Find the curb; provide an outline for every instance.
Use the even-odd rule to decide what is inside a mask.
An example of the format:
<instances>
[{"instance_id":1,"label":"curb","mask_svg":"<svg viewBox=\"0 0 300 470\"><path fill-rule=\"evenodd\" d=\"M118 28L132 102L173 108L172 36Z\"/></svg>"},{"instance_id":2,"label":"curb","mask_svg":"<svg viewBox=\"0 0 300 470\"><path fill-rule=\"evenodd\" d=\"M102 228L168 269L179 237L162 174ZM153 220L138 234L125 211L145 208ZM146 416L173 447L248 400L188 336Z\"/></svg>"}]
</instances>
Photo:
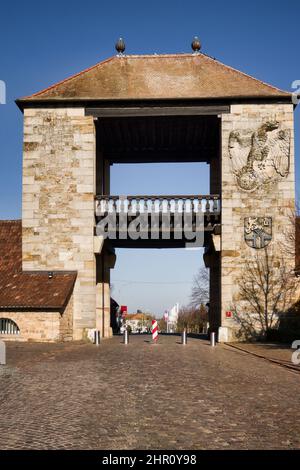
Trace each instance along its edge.
<instances>
[{"instance_id":1,"label":"curb","mask_svg":"<svg viewBox=\"0 0 300 470\"><path fill-rule=\"evenodd\" d=\"M291 365L284 364L284 363L275 359L272 359L257 353L244 349L231 343L224 343L225 345L238 350L246 353L259 358L277 365L298 374L300 373L300 369L295 366Z\"/></svg>"}]
</instances>

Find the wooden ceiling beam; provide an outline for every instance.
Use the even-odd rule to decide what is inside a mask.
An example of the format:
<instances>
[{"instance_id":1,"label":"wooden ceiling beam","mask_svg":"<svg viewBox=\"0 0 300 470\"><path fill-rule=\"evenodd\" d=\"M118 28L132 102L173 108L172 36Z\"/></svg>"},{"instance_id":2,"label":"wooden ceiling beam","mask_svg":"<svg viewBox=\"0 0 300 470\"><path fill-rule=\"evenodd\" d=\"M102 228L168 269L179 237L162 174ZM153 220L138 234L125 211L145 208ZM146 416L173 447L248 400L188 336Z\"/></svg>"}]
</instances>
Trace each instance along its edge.
<instances>
[{"instance_id":1,"label":"wooden ceiling beam","mask_svg":"<svg viewBox=\"0 0 300 470\"><path fill-rule=\"evenodd\" d=\"M213 105L209 106L175 106L169 107L165 106L153 107L147 107L143 106L139 107L122 107L118 108L114 107L100 108L85 108L85 114L88 116L92 116L96 118L107 117L111 118L130 117L172 116L196 116L217 115L230 113L230 105L218 105L220 106Z\"/></svg>"}]
</instances>

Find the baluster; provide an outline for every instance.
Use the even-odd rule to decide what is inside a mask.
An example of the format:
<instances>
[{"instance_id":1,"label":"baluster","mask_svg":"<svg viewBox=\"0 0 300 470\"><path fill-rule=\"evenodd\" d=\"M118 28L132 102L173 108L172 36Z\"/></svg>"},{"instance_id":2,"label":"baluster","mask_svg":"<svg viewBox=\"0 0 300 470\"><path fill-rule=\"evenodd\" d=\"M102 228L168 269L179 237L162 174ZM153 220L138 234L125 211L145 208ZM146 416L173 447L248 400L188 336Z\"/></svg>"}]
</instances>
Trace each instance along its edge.
<instances>
[{"instance_id":1,"label":"baluster","mask_svg":"<svg viewBox=\"0 0 300 470\"><path fill-rule=\"evenodd\" d=\"M162 213L163 211L163 198L159 198L158 201L158 205L159 213Z\"/></svg>"},{"instance_id":2,"label":"baluster","mask_svg":"<svg viewBox=\"0 0 300 470\"><path fill-rule=\"evenodd\" d=\"M111 213L112 208L113 200L112 201L109 197L108 199L107 206L107 212L108 214Z\"/></svg>"},{"instance_id":3,"label":"baluster","mask_svg":"<svg viewBox=\"0 0 300 470\"><path fill-rule=\"evenodd\" d=\"M175 229L180 227L179 226L175 224L176 217L177 216L175 215L179 213L179 198L174 197L174 215L173 213L174 219L174 230L177 230ZM177 223L178 221L179 217L178 219L177 217Z\"/></svg>"},{"instance_id":4,"label":"baluster","mask_svg":"<svg viewBox=\"0 0 300 470\"><path fill-rule=\"evenodd\" d=\"M98 200L96 202L96 214L97 216L101 214L102 212L102 199Z\"/></svg>"},{"instance_id":5,"label":"baluster","mask_svg":"<svg viewBox=\"0 0 300 470\"><path fill-rule=\"evenodd\" d=\"M191 198L185 198L184 203L184 210L187 212L192 213L193 211L193 199Z\"/></svg>"},{"instance_id":6,"label":"baluster","mask_svg":"<svg viewBox=\"0 0 300 470\"><path fill-rule=\"evenodd\" d=\"M150 211L154 213L155 211L155 199L156 198L152 197L150 199Z\"/></svg>"},{"instance_id":7,"label":"baluster","mask_svg":"<svg viewBox=\"0 0 300 470\"><path fill-rule=\"evenodd\" d=\"M105 203L104 212L107 213L109 212L109 198L105 198Z\"/></svg>"},{"instance_id":8,"label":"baluster","mask_svg":"<svg viewBox=\"0 0 300 470\"><path fill-rule=\"evenodd\" d=\"M206 200L205 211L208 213L210 213L210 196L206 196Z\"/></svg>"},{"instance_id":9,"label":"baluster","mask_svg":"<svg viewBox=\"0 0 300 470\"><path fill-rule=\"evenodd\" d=\"M151 207L149 210L149 200L150 202L149 198L147 198L143 201L145 201L145 209L148 215L149 213L150 215L151 209Z\"/></svg>"},{"instance_id":10,"label":"baluster","mask_svg":"<svg viewBox=\"0 0 300 470\"><path fill-rule=\"evenodd\" d=\"M198 205L199 205L198 199L194 198L193 197L192 204L192 212L197 213L199 209Z\"/></svg>"},{"instance_id":11,"label":"baluster","mask_svg":"<svg viewBox=\"0 0 300 470\"><path fill-rule=\"evenodd\" d=\"M118 200L114 198L113 197L112 201L110 214L117 214L118 212ZM116 224L118 224L117 217L116 219ZM107 230L109 230L108 228L107 226Z\"/></svg>"},{"instance_id":12,"label":"baluster","mask_svg":"<svg viewBox=\"0 0 300 470\"><path fill-rule=\"evenodd\" d=\"M127 211L129 214L131 210L131 198L127 196L126 199L126 208L125 205L125 200L124 203L124 209L123 209L125 213Z\"/></svg>"},{"instance_id":13,"label":"baluster","mask_svg":"<svg viewBox=\"0 0 300 470\"><path fill-rule=\"evenodd\" d=\"M213 211L215 212L219 212L218 207L218 198L216 197L214 197L213 202Z\"/></svg>"},{"instance_id":14,"label":"baluster","mask_svg":"<svg viewBox=\"0 0 300 470\"><path fill-rule=\"evenodd\" d=\"M178 198L174 198L174 213L179 212L179 200Z\"/></svg>"},{"instance_id":15,"label":"baluster","mask_svg":"<svg viewBox=\"0 0 300 470\"><path fill-rule=\"evenodd\" d=\"M167 214L169 213L169 200L166 196L164 199L164 213Z\"/></svg>"},{"instance_id":16,"label":"baluster","mask_svg":"<svg viewBox=\"0 0 300 470\"><path fill-rule=\"evenodd\" d=\"M174 220L173 222L171 215L172 217L172 199L170 198L167 203L167 208L169 216L170 221L170 225L174 228L174 223L173 225Z\"/></svg>"},{"instance_id":17,"label":"baluster","mask_svg":"<svg viewBox=\"0 0 300 470\"><path fill-rule=\"evenodd\" d=\"M167 208L169 216L171 222L169 223L173 224L171 216L172 214L172 199L169 199L167 204ZM174 227L174 225L171 226Z\"/></svg>"}]
</instances>

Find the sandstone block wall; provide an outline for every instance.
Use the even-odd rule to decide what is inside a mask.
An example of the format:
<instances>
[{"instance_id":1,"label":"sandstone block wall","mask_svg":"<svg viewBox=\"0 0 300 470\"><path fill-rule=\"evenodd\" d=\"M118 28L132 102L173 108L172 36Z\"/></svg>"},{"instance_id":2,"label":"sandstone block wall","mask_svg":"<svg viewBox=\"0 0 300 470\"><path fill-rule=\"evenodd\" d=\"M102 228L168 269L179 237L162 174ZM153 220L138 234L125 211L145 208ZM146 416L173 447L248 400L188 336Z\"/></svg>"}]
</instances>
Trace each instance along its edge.
<instances>
[{"instance_id":1,"label":"sandstone block wall","mask_svg":"<svg viewBox=\"0 0 300 470\"><path fill-rule=\"evenodd\" d=\"M230 310L232 305L238 297L238 281L247 258L251 258L260 251L248 246L244 239L244 218L252 216L259 217L272 217L272 239L269 245L273 252L281 257L282 244L285 239L286 228L290 225L290 215L294 207L295 193L294 157L293 120L293 106L289 104L274 105L276 104L254 105L231 105L231 114L223 114L222 119L222 216L221 273L221 311L222 325L231 328L235 327L234 320L225 317L226 311ZM272 184L268 184L251 191L244 190L239 187L234 171L234 166L240 162L233 162L229 149L229 138L232 131L239 131L233 145L240 145L238 141L240 137L247 133L249 128L256 131L263 123L277 121L280 125L279 129L290 132L289 167L287 176L275 178L277 181ZM293 269L294 259L287 260ZM265 169L257 167L259 172ZM243 145L239 148L243 153ZM279 140L280 145L283 143Z\"/></svg>"},{"instance_id":2,"label":"sandstone block wall","mask_svg":"<svg viewBox=\"0 0 300 470\"><path fill-rule=\"evenodd\" d=\"M93 118L84 116L84 108L43 108L41 109L24 109L23 196L22 225L23 270L78 270L78 275L74 290L73 317L74 339L80 339L85 328L95 328L95 263L93 245L95 171L95 131Z\"/></svg>"}]
</instances>

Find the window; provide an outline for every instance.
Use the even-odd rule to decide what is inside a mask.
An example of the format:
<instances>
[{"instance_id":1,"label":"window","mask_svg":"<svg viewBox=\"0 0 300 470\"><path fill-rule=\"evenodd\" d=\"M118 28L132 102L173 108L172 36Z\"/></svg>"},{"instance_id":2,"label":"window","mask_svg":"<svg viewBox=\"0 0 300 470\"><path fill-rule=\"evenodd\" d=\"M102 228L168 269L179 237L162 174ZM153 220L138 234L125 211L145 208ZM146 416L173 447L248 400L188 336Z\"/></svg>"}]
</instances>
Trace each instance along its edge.
<instances>
[{"instance_id":1,"label":"window","mask_svg":"<svg viewBox=\"0 0 300 470\"><path fill-rule=\"evenodd\" d=\"M20 332L19 328L15 322L10 319L4 318L0 318L0 334L18 335Z\"/></svg>"}]
</instances>

